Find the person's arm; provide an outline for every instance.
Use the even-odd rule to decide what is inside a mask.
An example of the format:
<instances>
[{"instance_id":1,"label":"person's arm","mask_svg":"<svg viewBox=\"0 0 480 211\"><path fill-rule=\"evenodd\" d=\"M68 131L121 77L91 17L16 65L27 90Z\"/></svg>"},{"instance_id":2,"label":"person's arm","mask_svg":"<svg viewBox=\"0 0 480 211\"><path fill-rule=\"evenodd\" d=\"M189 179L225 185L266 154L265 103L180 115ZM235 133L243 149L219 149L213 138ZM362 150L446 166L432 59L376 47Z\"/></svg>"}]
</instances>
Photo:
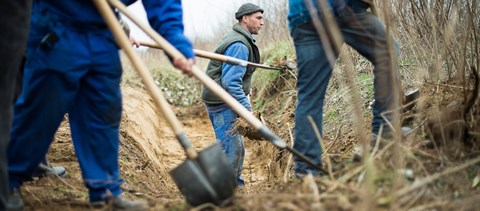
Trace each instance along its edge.
<instances>
[{"instance_id":1,"label":"person's arm","mask_svg":"<svg viewBox=\"0 0 480 211\"><path fill-rule=\"evenodd\" d=\"M173 65L182 71L186 76L193 76L191 71L194 64L194 56L192 44L188 38L184 35L182 13L181 0L165 0L161 1L155 0L143 0L142 2L146 11L150 25L170 43L183 54L187 58L172 58L169 56Z\"/></svg>"},{"instance_id":2,"label":"person's arm","mask_svg":"<svg viewBox=\"0 0 480 211\"><path fill-rule=\"evenodd\" d=\"M222 68L222 87L241 103L242 105L250 111L252 111L251 105L247 96L249 94L244 92L243 87L243 78L246 72L246 67L239 66L227 64L228 63L223 63ZM224 55L233 57L244 60L248 60L248 56L249 52L247 46L240 42L236 42L232 44L225 50Z\"/></svg>"},{"instance_id":3,"label":"person's arm","mask_svg":"<svg viewBox=\"0 0 480 211\"><path fill-rule=\"evenodd\" d=\"M154 29L183 54L188 59L194 58L194 55L191 42L184 34L183 16L183 12L180 0L165 0L161 1L155 0L143 0L142 2L146 11L148 20L153 29Z\"/></svg>"},{"instance_id":4,"label":"person's arm","mask_svg":"<svg viewBox=\"0 0 480 211\"><path fill-rule=\"evenodd\" d=\"M130 27L129 26L127 22L119 15L118 18L119 22L123 29L125 33L126 33L129 38L131 44L136 47L140 47L140 43L132 36Z\"/></svg>"}]
</instances>

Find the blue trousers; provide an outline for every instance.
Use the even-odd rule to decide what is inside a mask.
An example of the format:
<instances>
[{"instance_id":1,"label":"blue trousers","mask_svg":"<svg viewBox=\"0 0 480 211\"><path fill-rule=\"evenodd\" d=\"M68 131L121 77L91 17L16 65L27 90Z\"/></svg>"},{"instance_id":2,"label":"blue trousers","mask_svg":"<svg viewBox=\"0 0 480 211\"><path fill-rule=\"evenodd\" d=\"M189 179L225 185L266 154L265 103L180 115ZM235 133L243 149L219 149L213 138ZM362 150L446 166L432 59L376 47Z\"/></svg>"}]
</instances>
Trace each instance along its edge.
<instances>
[{"instance_id":1,"label":"blue trousers","mask_svg":"<svg viewBox=\"0 0 480 211\"><path fill-rule=\"evenodd\" d=\"M309 22L291 30L291 35L294 41L297 56L298 70L298 78L297 85L298 97L295 112L294 149L303 153L317 164L321 165L321 147L308 116L312 117L317 127L322 131L322 121L324 101L326 92L333 68L328 60L322 43L312 22ZM377 17L366 11L366 8L348 8L335 18L345 42L374 64L374 94L375 102L373 109L372 131L375 135L383 124L387 130L385 119L381 116L382 112L391 111L394 107L393 93L395 89L392 74L398 80L397 68L391 72L390 64L392 60L389 55L385 28ZM295 159L295 172L300 173L310 172L317 174L317 170L310 167L300 160ZM386 118L390 120L392 115L386 114ZM334 52L335 58L339 57L338 52Z\"/></svg>"},{"instance_id":2,"label":"blue trousers","mask_svg":"<svg viewBox=\"0 0 480 211\"><path fill-rule=\"evenodd\" d=\"M86 30L65 26L58 22L55 27L58 40L54 43L40 44L42 39L52 30L50 21L35 21L40 19L34 11L27 49L27 59L22 92L14 107L13 125L11 132L11 142L8 149L10 188L19 188L23 182L30 179L38 165L45 157L55 133L64 117L68 112L74 147L80 166L85 184L89 190L90 202L105 200L107 189L114 195L121 194L120 186L123 181L119 176L118 156L119 152L119 126L121 118L122 105L120 87L120 83L122 71L117 47L114 43L108 29Z\"/></svg>"},{"instance_id":3,"label":"blue trousers","mask_svg":"<svg viewBox=\"0 0 480 211\"><path fill-rule=\"evenodd\" d=\"M226 105L224 104L217 106L207 106L208 115L211 122L213 126L217 142L221 144L223 150L226 154L228 162L233 166L237 182L237 186L241 186L245 184L244 180L241 176L241 172L243 168L243 164L245 152L243 138L237 131L233 130L233 124L238 117L236 113Z\"/></svg>"}]
</instances>

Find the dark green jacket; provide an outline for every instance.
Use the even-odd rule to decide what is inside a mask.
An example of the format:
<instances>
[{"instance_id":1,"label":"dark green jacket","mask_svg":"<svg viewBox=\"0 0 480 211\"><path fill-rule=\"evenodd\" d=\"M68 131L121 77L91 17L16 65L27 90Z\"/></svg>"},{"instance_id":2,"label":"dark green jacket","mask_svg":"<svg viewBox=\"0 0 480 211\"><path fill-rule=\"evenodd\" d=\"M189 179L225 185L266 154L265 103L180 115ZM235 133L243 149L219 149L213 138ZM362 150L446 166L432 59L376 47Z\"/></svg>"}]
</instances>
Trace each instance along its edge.
<instances>
[{"instance_id":1,"label":"dark green jacket","mask_svg":"<svg viewBox=\"0 0 480 211\"><path fill-rule=\"evenodd\" d=\"M232 28L233 30L226 35L217 45L216 50L213 52L223 55L225 50L233 43L237 42L241 42L246 45L249 51L249 57L248 61L256 63L260 63L260 56L258 48L256 45L254 40L246 29L237 23ZM223 62L217 61L211 59L207 67L206 73L210 77L220 85L222 86L222 68ZM216 105L224 103L222 100L204 86L202 88L202 101L208 105ZM255 72L255 67L247 67L246 73L244 75L242 79L242 87L245 93L248 94L251 86L251 81L254 70Z\"/></svg>"}]
</instances>

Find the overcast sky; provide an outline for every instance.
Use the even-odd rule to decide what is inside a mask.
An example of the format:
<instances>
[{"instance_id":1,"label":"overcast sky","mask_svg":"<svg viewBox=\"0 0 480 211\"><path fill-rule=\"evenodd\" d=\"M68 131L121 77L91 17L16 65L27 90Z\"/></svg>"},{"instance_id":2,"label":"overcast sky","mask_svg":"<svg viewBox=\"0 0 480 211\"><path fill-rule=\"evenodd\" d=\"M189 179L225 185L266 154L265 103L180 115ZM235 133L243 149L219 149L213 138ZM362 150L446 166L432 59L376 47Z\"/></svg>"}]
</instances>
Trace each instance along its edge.
<instances>
[{"instance_id":1,"label":"overcast sky","mask_svg":"<svg viewBox=\"0 0 480 211\"><path fill-rule=\"evenodd\" d=\"M232 23L235 21L234 14L241 4L247 2L247 0L183 0L182 3L184 11L184 16L185 32L188 37L192 39L202 39L212 37L216 33L226 31L219 27L228 27L226 30L230 29ZM134 4L129 6L130 11L147 23L146 16L143 6L139 0ZM128 20L133 36L139 40L149 39L141 30ZM259 1L248 1L256 4Z\"/></svg>"}]
</instances>

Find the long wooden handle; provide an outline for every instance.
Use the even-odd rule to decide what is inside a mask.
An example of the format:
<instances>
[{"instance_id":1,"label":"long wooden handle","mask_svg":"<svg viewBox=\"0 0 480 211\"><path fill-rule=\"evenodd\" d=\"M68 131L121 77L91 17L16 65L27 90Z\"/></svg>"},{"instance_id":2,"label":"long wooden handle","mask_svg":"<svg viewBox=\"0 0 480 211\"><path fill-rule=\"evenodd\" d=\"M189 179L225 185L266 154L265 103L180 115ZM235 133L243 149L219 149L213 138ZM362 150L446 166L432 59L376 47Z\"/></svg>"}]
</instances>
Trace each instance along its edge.
<instances>
[{"instance_id":1,"label":"long wooden handle","mask_svg":"<svg viewBox=\"0 0 480 211\"><path fill-rule=\"evenodd\" d=\"M277 67L273 67L266 65L251 62L240 59L233 57L210 52L197 49L194 49L194 51L195 55L200 57L219 61L227 63L233 65L244 66L242 67L252 66L265 69L278 70L282 70L286 68ZM157 44L153 42L143 41L139 41L140 45L144 46L158 49L162 49L162 47Z\"/></svg>"},{"instance_id":2,"label":"long wooden handle","mask_svg":"<svg viewBox=\"0 0 480 211\"><path fill-rule=\"evenodd\" d=\"M257 119L244 107L237 101L219 85L212 79L196 66L194 65L192 68L192 75L196 78L209 89L218 96L236 112L240 116L256 128L261 128L263 124ZM132 21L149 36L169 55L173 58L184 58L184 55L169 43L155 31L150 27L138 20L127 8L123 3L117 0L107 0L111 5L116 8L125 15Z\"/></svg>"},{"instance_id":3,"label":"long wooden handle","mask_svg":"<svg viewBox=\"0 0 480 211\"><path fill-rule=\"evenodd\" d=\"M194 51L195 55L201 57L206 58L213 59L218 61L227 62L227 58L218 54L210 53L205 51L194 49ZM143 41L139 41L140 45L152 48L161 49L162 49L157 43L153 42ZM247 66L247 63L243 63L242 66Z\"/></svg>"},{"instance_id":4,"label":"long wooden handle","mask_svg":"<svg viewBox=\"0 0 480 211\"><path fill-rule=\"evenodd\" d=\"M104 0L94 0L94 2L110 29L114 35L116 41L121 48L123 48L137 71L146 87L147 90L150 94L162 115L166 118L167 122L174 132L177 138L186 152L187 156L191 159L195 159L198 155L187 138L183 129L181 122L178 120L173 111L155 83L152 76L145 65L134 51L127 36L124 32L116 17L108 3Z\"/></svg>"}]
</instances>

